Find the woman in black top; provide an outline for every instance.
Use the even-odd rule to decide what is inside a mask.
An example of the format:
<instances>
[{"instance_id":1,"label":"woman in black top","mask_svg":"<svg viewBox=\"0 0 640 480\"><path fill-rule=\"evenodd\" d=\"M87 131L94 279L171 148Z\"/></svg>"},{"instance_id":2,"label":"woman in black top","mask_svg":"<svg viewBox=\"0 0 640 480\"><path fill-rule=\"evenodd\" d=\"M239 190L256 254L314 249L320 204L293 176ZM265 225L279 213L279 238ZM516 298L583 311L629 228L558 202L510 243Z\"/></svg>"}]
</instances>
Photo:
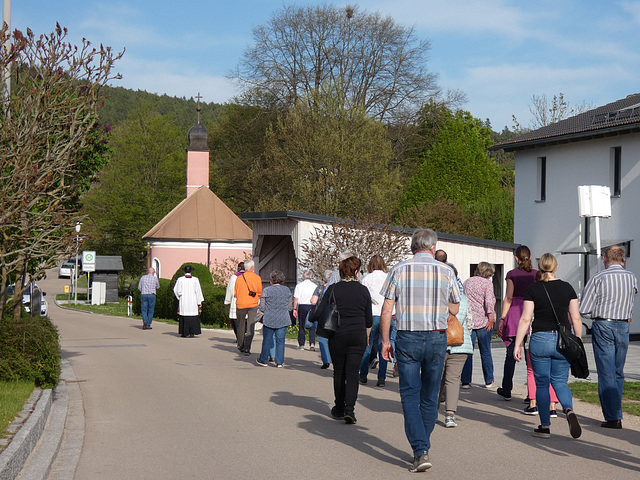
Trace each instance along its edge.
<instances>
[{"instance_id":1,"label":"woman in black top","mask_svg":"<svg viewBox=\"0 0 640 480\"><path fill-rule=\"evenodd\" d=\"M570 329L572 325L575 335L581 338L582 326L576 292L570 284L556 278L555 273L558 266L555 257L549 253L545 253L539 260L539 270L542 274L541 280L533 283L527 287L524 296L524 304L515 342L514 357L519 362L522 358L522 343L529 330L530 324L532 333L529 345L529 353L536 384L536 396L541 424L534 431L533 435L542 438L550 438L549 385L551 383L564 410L569 426L571 437L578 438L581 434L581 428L572 407L572 395L567 383L570 364L558 349L558 329L556 321L556 314L560 324ZM531 325L532 315L535 320Z\"/></svg>"},{"instance_id":2,"label":"woman in black top","mask_svg":"<svg viewBox=\"0 0 640 480\"><path fill-rule=\"evenodd\" d=\"M340 324L335 334L329 341L329 348L334 368L334 386L335 404L330 413L336 418L344 419L347 424L356 424L354 409L357 397L359 385L359 368L368 342L368 338L373 321L371 296L367 288L358 282L361 262L357 257L352 256L340 262L339 269L341 281L328 287L314 316L315 321L333 295L340 315Z\"/></svg>"}]
</instances>

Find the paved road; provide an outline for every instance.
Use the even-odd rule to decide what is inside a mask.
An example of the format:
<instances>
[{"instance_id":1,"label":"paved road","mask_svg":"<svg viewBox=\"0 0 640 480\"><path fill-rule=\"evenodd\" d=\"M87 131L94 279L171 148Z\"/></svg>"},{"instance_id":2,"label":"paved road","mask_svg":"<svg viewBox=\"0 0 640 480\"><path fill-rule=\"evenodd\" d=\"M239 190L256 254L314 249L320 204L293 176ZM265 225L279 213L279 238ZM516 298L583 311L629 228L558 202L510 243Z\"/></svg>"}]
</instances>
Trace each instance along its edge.
<instances>
[{"instance_id":1,"label":"paved road","mask_svg":"<svg viewBox=\"0 0 640 480\"><path fill-rule=\"evenodd\" d=\"M248 357L238 355L231 332L204 330L200 338L184 339L177 336L177 327L155 322L152 330L142 331L140 320L79 313L59 308L53 302L55 291L61 291L64 282L52 279L40 282L50 297L50 315L60 331L62 354L70 362L82 396L85 423L84 438L74 479L290 479L401 478L413 476L406 470L412 456L404 432L396 378L388 377L386 389L375 387L375 380L361 387L356 412L358 425L349 426L328 416L332 400L331 370L320 370L319 352L298 351L293 344L287 344L284 369L257 367L254 354ZM530 436L539 419L524 415L524 365L517 366L517 394L512 402L502 401L494 391L477 386L461 393L457 429L444 429L442 413L433 435L430 455L434 466L426 475L438 479L464 478L485 479L506 478L537 479L542 475L558 478L637 478L640 473L640 422L626 419L622 431L600 429L601 415L598 408L583 404L574 406L583 426L583 437L574 441L569 435L565 418L552 419L552 437L549 441ZM640 374L640 345L632 345L631 375ZM500 379L504 349L495 348L496 380ZM479 365L475 365L474 380L481 380ZM260 349L261 337L256 336L253 351ZM71 442L65 441L63 451L70 448Z\"/></svg>"}]
</instances>

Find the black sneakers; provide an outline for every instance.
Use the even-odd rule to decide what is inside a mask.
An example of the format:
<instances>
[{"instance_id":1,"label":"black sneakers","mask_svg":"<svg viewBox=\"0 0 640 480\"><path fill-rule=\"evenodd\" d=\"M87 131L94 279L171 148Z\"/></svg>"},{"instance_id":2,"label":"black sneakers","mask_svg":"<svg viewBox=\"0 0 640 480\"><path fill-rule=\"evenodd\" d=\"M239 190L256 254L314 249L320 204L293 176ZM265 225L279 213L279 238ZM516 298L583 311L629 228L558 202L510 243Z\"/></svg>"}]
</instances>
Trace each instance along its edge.
<instances>
[{"instance_id":1,"label":"black sneakers","mask_svg":"<svg viewBox=\"0 0 640 480\"><path fill-rule=\"evenodd\" d=\"M534 429L533 436L536 437L541 438L545 438L547 439L551 437L550 430L548 427L543 427L539 424L538 428Z\"/></svg>"},{"instance_id":2,"label":"black sneakers","mask_svg":"<svg viewBox=\"0 0 640 480\"><path fill-rule=\"evenodd\" d=\"M507 393L503 388L499 387L497 390L497 394L502 397L505 401L510 401L512 397L511 396L511 392Z\"/></svg>"},{"instance_id":3,"label":"black sneakers","mask_svg":"<svg viewBox=\"0 0 640 480\"><path fill-rule=\"evenodd\" d=\"M570 433L573 438L578 438L581 436L582 430L577 418L576 414L570 409L566 409L565 412L567 420L569 425L569 429Z\"/></svg>"}]
</instances>

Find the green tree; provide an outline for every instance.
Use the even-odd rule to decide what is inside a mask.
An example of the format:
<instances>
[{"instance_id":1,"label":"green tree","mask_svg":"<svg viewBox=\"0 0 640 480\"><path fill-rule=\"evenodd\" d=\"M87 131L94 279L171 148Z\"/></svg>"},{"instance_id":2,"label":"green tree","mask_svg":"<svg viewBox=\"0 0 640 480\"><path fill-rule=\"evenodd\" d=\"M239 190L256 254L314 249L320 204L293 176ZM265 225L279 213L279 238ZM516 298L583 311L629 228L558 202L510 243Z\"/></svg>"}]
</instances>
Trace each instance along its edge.
<instances>
[{"instance_id":1,"label":"green tree","mask_svg":"<svg viewBox=\"0 0 640 480\"><path fill-rule=\"evenodd\" d=\"M96 128L98 107L103 103L103 85L119 76L111 71L122 54L114 54L109 47L92 48L86 39L79 47L66 42L67 30L57 25L52 34L36 36L29 28L25 34L16 29L11 37L5 26L0 32L0 71L10 73L13 87L10 96L4 97L0 119L0 319L5 311L7 286L12 281L16 283L15 293L12 299L15 319L20 317L24 279L38 280L55 264L57 257L69 251L75 222L80 220L78 199L96 170L104 163L101 131Z\"/></svg>"},{"instance_id":2,"label":"green tree","mask_svg":"<svg viewBox=\"0 0 640 480\"><path fill-rule=\"evenodd\" d=\"M140 106L130 114L128 120L114 129L110 144L114 154L111 161L99 174L98 179L83 198L84 210L90 220L84 230L90 235L85 248L94 248L102 254L122 255L126 274L138 275L145 264L145 246L141 237L185 197L185 154L187 135L166 116L155 113L153 103L141 101Z\"/></svg>"},{"instance_id":3,"label":"green tree","mask_svg":"<svg viewBox=\"0 0 640 480\"><path fill-rule=\"evenodd\" d=\"M261 193L258 209L289 209L364 220L388 220L396 202L399 189L399 180L395 171L388 167L393 154L392 147L386 136L385 128L380 122L367 117L363 109L342 109L335 95L325 94L315 104L313 109L302 103L294 110L282 115L267 132L264 158L259 160L255 172L250 178L253 188Z\"/></svg>"},{"instance_id":4,"label":"green tree","mask_svg":"<svg viewBox=\"0 0 640 480\"><path fill-rule=\"evenodd\" d=\"M278 110L259 107L234 104L228 104L223 107L220 115L206 126L209 134L208 141L211 153L212 165L210 177L211 189L233 210L237 213L254 210L262 195L260 188L256 188L248 181L255 173L259 162L264 158L266 135L267 130L277 117Z\"/></svg>"},{"instance_id":5,"label":"green tree","mask_svg":"<svg viewBox=\"0 0 640 480\"><path fill-rule=\"evenodd\" d=\"M406 189L403 200L403 207L407 208L429 201L434 201L442 196L463 205L493 193L499 189L500 169L487 155L487 149L491 144L491 130L467 112L459 111L453 115L437 136L434 146L425 153L423 162L418 172Z\"/></svg>"},{"instance_id":6,"label":"green tree","mask_svg":"<svg viewBox=\"0 0 640 480\"><path fill-rule=\"evenodd\" d=\"M493 142L490 128L467 112L457 111L441 126L432 147L425 152L423 163L405 190L400 213L396 221L411 227L428 226L440 231L507 241L511 240L513 228L513 198L509 168L500 165L488 156L487 149Z\"/></svg>"}]
</instances>

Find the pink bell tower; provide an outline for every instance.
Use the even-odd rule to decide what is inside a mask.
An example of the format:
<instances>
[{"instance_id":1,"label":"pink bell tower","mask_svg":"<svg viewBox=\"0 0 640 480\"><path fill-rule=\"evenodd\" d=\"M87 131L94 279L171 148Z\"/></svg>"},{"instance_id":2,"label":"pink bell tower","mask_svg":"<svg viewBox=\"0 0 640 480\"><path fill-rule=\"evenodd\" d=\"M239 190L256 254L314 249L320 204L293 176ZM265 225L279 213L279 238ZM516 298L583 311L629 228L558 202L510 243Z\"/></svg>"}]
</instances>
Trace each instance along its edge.
<instances>
[{"instance_id":1,"label":"pink bell tower","mask_svg":"<svg viewBox=\"0 0 640 480\"><path fill-rule=\"evenodd\" d=\"M187 197L195 191L204 186L209 188L209 149L207 144L208 134L207 130L203 127L200 121L200 110L201 112L200 102L201 96L198 92L197 99L197 123L188 131L189 145L187 149L186 174L187 178L186 193Z\"/></svg>"}]
</instances>

